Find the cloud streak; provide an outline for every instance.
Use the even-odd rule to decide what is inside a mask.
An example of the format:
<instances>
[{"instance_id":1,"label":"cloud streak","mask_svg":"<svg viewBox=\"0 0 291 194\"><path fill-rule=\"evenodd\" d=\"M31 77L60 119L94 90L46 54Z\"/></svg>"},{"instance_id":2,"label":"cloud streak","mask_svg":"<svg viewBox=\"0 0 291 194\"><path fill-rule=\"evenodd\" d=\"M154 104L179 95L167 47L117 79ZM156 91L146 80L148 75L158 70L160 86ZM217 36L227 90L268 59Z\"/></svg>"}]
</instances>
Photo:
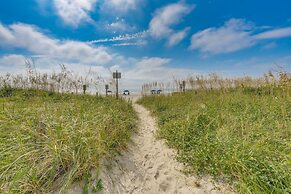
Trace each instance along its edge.
<instances>
[{"instance_id":1,"label":"cloud streak","mask_svg":"<svg viewBox=\"0 0 291 194\"><path fill-rule=\"evenodd\" d=\"M112 46L143 46L147 44L147 41L144 39L148 36L148 32L147 31L143 31L141 32L140 32L132 34L127 34L114 37L111 38L99 39L88 41L89 44L98 44L111 43ZM114 43L117 42L119 43Z\"/></svg>"}]
</instances>

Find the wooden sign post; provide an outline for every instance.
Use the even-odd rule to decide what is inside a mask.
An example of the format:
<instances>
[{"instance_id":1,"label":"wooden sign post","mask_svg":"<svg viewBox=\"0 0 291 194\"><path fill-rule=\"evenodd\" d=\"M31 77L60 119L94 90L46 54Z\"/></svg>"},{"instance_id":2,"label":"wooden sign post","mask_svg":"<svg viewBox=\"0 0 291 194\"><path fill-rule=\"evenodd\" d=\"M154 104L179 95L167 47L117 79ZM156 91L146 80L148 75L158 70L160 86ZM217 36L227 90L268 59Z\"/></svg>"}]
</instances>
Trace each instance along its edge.
<instances>
[{"instance_id":1,"label":"wooden sign post","mask_svg":"<svg viewBox=\"0 0 291 194\"><path fill-rule=\"evenodd\" d=\"M106 96L108 96L108 92L109 86L107 83L105 86L106 94Z\"/></svg>"},{"instance_id":2,"label":"wooden sign post","mask_svg":"<svg viewBox=\"0 0 291 194\"><path fill-rule=\"evenodd\" d=\"M116 72L113 72L113 79L116 79L116 98L118 98L118 79L121 79L121 72L118 72L116 69Z\"/></svg>"}]
</instances>

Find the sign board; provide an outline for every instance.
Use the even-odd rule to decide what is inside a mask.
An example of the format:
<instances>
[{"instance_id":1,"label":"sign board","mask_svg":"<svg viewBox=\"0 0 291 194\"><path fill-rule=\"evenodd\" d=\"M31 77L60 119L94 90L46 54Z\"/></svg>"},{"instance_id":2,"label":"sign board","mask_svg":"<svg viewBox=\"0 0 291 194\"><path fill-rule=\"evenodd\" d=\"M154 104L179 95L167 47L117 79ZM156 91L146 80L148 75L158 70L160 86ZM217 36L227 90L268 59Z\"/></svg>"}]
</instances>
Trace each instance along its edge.
<instances>
[{"instance_id":1,"label":"sign board","mask_svg":"<svg viewBox=\"0 0 291 194\"><path fill-rule=\"evenodd\" d=\"M113 72L113 78L116 79L120 79L121 77L121 72Z\"/></svg>"},{"instance_id":2,"label":"sign board","mask_svg":"<svg viewBox=\"0 0 291 194\"><path fill-rule=\"evenodd\" d=\"M106 91L107 90L109 89L109 85L107 83L105 86Z\"/></svg>"}]
</instances>

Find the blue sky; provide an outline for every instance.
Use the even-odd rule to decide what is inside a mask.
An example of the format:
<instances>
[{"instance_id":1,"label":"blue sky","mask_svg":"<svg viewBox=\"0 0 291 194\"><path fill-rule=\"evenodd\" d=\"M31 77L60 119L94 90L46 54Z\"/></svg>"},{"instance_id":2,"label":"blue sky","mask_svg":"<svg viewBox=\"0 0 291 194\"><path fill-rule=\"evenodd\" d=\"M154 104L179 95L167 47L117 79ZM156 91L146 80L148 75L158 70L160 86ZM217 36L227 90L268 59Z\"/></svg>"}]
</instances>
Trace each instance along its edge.
<instances>
[{"instance_id":1,"label":"blue sky","mask_svg":"<svg viewBox=\"0 0 291 194\"><path fill-rule=\"evenodd\" d=\"M276 68L276 64L283 66L285 70L291 72L291 0L276 1L232 0L183 0L179 1L167 0L94 0L2 0L0 4L0 73L10 72L15 73L25 72L25 60L29 59L34 61L38 71L59 71L59 64L64 64L73 71L79 74L84 73L90 69L106 79L111 79L110 71L118 69L123 73L122 86L128 88L137 88L145 82L170 80L174 77L181 78L194 74L205 74L213 72L226 76L235 76L246 75L257 76Z\"/></svg>"}]
</instances>

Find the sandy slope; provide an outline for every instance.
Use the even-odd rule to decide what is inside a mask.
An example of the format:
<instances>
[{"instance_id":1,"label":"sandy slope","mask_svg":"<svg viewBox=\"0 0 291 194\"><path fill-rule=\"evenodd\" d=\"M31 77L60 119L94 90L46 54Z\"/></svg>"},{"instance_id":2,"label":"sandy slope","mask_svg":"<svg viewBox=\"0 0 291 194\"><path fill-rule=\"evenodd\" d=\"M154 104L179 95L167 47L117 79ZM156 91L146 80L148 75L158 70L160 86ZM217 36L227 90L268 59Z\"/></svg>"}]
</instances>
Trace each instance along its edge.
<instances>
[{"instance_id":1,"label":"sandy slope","mask_svg":"<svg viewBox=\"0 0 291 194\"><path fill-rule=\"evenodd\" d=\"M200 180L194 177L186 177L180 170L184 167L174 159L175 152L166 146L163 140L157 140L155 137L155 132L157 129L154 119L150 115L149 111L140 105L134 103L134 108L138 114L139 120L139 132L133 136L133 142L129 144L129 149L120 156L108 167L104 166L100 177L103 183L104 189L101 193L106 194L157 194L168 193L166 194L177 193L185 194L192 193L228 193L223 187L215 185L209 180Z\"/></svg>"}]
</instances>

